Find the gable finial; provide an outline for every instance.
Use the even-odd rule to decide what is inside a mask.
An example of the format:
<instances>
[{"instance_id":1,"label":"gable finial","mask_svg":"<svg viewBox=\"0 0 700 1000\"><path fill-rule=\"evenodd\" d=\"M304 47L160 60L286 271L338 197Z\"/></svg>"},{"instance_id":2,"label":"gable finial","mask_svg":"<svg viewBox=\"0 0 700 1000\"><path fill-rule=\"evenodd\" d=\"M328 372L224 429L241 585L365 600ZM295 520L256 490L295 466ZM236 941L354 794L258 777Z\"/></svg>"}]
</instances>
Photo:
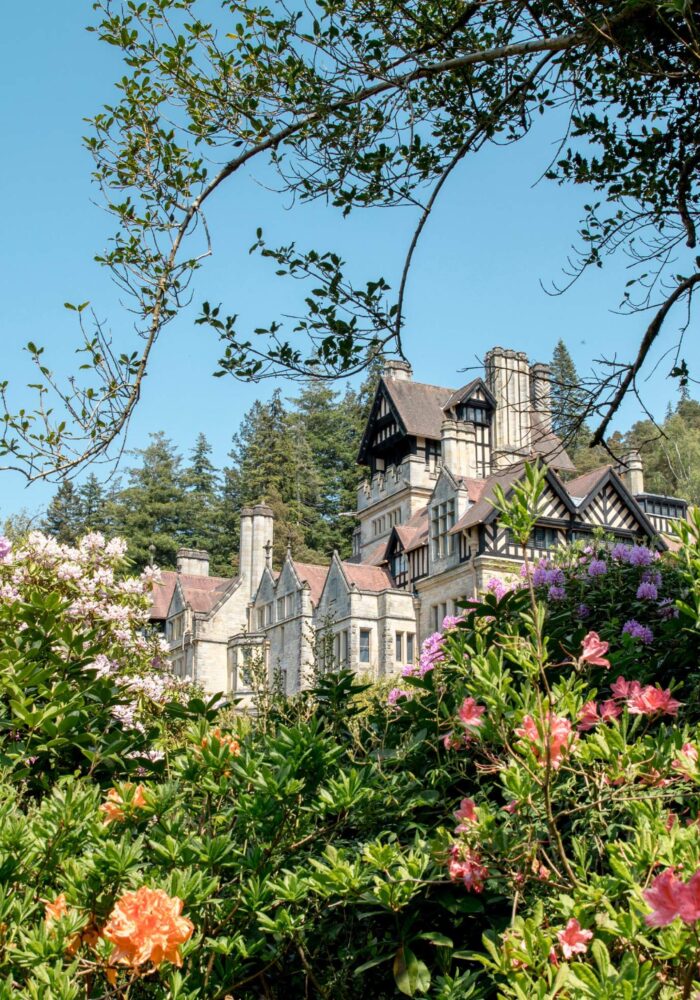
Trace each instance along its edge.
<instances>
[{"instance_id":1,"label":"gable finial","mask_svg":"<svg viewBox=\"0 0 700 1000\"><path fill-rule=\"evenodd\" d=\"M267 568L271 570L272 566L272 542L268 540L264 547L265 555L265 563Z\"/></svg>"}]
</instances>

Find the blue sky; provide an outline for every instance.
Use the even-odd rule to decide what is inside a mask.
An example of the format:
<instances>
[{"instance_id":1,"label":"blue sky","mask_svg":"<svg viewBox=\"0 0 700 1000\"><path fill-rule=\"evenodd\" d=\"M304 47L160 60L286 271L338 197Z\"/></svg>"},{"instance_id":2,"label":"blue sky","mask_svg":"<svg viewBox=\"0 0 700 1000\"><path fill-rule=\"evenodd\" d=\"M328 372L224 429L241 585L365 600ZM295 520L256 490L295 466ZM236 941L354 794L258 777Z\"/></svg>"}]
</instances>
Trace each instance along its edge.
<instances>
[{"instance_id":1,"label":"blue sky","mask_svg":"<svg viewBox=\"0 0 700 1000\"><path fill-rule=\"evenodd\" d=\"M34 377L23 347L29 339L45 345L48 362L58 371L69 372L78 338L74 315L62 308L65 301L90 301L122 350L130 345L131 322L108 275L93 260L113 230L113 220L95 203L98 195L90 180L91 159L81 146L84 120L113 97L113 82L121 72L116 53L84 30L92 15L90 3L43 3L8 5L0 45L0 125L4 154L0 161L4 239L0 248L0 379L10 379L12 402L29 407L31 398L23 386ZM521 146L486 149L452 177L419 245L407 295L405 345L418 380L447 385L460 384L459 370L473 365L494 343L526 351L532 360L549 360L556 340L564 338L582 374L602 355L630 356L645 318L614 315L624 277L624 260L587 275L563 297L548 297L540 285L559 280L586 194L536 182L552 154L554 138L539 126ZM365 210L346 220L325 204L289 207L249 174L238 176L209 208L215 255L196 276L193 304L163 333L128 439L129 448L144 446L151 431L164 430L186 454L201 430L211 439L215 460L222 465L241 418L256 398L267 398L278 384L291 396L296 387L283 383L244 384L211 376L219 353L213 335L192 323L203 300L222 302L226 312L238 312L240 330L268 324L291 306L290 289L262 262L246 253L260 224L272 245L296 240L300 246L338 250L355 264L355 277L385 276L394 286L416 215L410 210ZM27 487L19 474L0 471L0 518L25 507L34 512L44 507L56 487L38 483ZM662 376L670 365L663 363L648 384L647 398L655 415L661 415L678 390ZM616 425L622 429L641 415L635 403L628 404ZM689 342L686 358L697 365L699 351Z\"/></svg>"}]
</instances>

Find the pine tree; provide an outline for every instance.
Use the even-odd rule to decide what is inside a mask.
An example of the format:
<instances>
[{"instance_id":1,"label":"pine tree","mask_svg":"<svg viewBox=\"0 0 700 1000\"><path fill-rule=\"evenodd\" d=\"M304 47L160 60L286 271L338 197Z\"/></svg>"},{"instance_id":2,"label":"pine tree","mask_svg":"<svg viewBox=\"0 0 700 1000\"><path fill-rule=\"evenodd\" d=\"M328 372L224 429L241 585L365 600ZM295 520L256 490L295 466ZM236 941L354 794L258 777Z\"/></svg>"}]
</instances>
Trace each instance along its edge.
<instances>
[{"instance_id":1,"label":"pine tree","mask_svg":"<svg viewBox=\"0 0 700 1000\"><path fill-rule=\"evenodd\" d=\"M107 513L107 499L104 488L93 472L78 489L81 508L81 529L83 533L98 531L109 534L109 519Z\"/></svg>"},{"instance_id":2,"label":"pine tree","mask_svg":"<svg viewBox=\"0 0 700 1000\"><path fill-rule=\"evenodd\" d=\"M71 480L64 479L61 483L47 509L42 528L46 533L51 535L58 541L65 544L74 544L83 532L82 527L83 521L81 499L78 491Z\"/></svg>"},{"instance_id":3,"label":"pine tree","mask_svg":"<svg viewBox=\"0 0 700 1000\"><path fill-rule=\"evenodd\" d=\"M186 530L190 547L208 550L210 556L212 573L231 574L231 557L232 553L225 540L222 522L222 502L220 480L220 475L210 458L212 449L205 435L201 432L197 438L187 467L183 476L183 481L186 492L188 512Z\"/></svg>"},{"instance_id":4,"label":"pine tree","mask_svg":"<svg viewBox=\"0 0 700 1000\"><path fill-rule=\"evenodd\" d=\"M587 396L579 377L573 360L564 342L560 339L555 347L551 363L552 379L552 405L553 429L568 447L575 449L589 433L582 415L586 412Z\"/></svg>"},{"instance_id":5,"label":"pine tree","mask_svg":"<svg viewBox=\"0 0 700 1000\"><path fill-rule=\"evenodd\" d=\"M149 548L154 545L156 563L164 568L175 568L177 549L188 541L187 531L188 505L183 479L180 456L162 431L150 436L150 445L133 453L140 458L140 464L127 470L128 485L116 496L112 506L115 532L128 541L128 553L136 570L140 569L150 561Z\"/></svg>"},{"instance_id":6,"label":"pine tree","mask_svg":"<svg viewBox=\"0 0 700 1000\"><path fill-rule=\"evenodd\" d=\"M281 562L288 543L298 559L317 560L325 553L314 547L318 540L315 531L318 520L319 485L317 473L307 438L301 427L286 410L278 389L268 403L257 402L245 416L240 429L233 439L230 455L233 464L225 471L226 504L238 514L241 507L266 502L276 514L274 556L277 565Z\"/></svg>"}]
</instances>

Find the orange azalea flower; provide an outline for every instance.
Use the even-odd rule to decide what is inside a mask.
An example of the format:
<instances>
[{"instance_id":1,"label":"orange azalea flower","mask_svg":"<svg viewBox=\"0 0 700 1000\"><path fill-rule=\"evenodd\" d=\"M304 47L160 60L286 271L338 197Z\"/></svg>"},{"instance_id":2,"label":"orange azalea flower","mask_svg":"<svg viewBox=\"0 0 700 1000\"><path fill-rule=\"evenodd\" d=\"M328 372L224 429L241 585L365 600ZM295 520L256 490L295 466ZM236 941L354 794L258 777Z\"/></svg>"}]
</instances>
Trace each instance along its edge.
<instances>
[{"instance_id":1,"label":"orange azalea flower","mask_svg":"<svg viewBox=\"0 0 700 1000\"><path fill-rule=\"evenodd\" d=\"M222 745L227 746L231 755L236 756L240 755L241 749L240 744L234 737L229 734L222 734L221 729L217 727L211 730L210 734L202 739L201 744L202 748L207 748L211 745L211 741L215 740Z\"/></svg>"},{"instance_id":2,"label":"orange azalea flower","mask_svg":"<svg viewBox=\"0 0 700 1000\"><path fill-rule=\"evenodd\" d=\"M68 910L65 893L61 893L54 901L45 903L45 914L44 921L47 928L67 914Z\"/></svg>"},{"instance_id":3,"label":"orange azalea flower","mask_svg":"<svg viewBox=\"0 0 700 1000\"><path fill-rule=\"evenodd\" d=\"M123 807L125 804L121 795L115 788L111 788L107 794L107 800L99 807L101 811L105 813L105 822L119 821L123 820L125 815ZM143 785L139 783L136 787L129 804L133 807L138 808L142 808L146 807L146 802L144 794L145 789ZM124 788L130 788L134 787L132 783L125 783Z\"/></svg>"},{"instance_id":4,"label":"orange azalea flower","mask_svg":"<svg viewBox=\"0 0 700 1000\"><path fill-rule=\"evenodd\" d=\"M169 897L163 890L141 887L137 891L125 893L116 903L102 931L102 936L116 946L109 959L110 965L122 964L132 967L137 967L149 961L156 967L166 960L179 967L182 963L179 949L191 936L195 927L189 919L181 916L183 901L177 897Z\"/></svg>"}]
</instances>

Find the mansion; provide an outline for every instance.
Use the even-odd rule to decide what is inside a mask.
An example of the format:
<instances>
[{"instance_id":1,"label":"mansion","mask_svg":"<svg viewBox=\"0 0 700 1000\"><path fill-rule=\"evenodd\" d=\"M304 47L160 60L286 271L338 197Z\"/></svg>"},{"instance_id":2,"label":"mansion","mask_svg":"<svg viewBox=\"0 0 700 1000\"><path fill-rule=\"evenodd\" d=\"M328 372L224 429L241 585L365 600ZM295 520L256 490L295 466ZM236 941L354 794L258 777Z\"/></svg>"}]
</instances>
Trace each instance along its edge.
<instances>
[{"instance_id":1,"label":"mansion","mask_svg":"<svg viewBox=\"0 0 700 1000\"><path fill-rule=\"evenodd\" d=\"M308 686L319 662L341 664L374 679L393 676L418 659L420 642L456 610L456 602L482 592L491 578L507 579L518 573L522 554L504 529L491 502L497 484L506 492L523 474L525 461L541 460L548 468L539 521L530 544L534 559L566 541L584 538L600 527L620 540L644 542L664 550L671 521L686 516L686 501L645 493L640 455L631 452L617 469L609 464L579 477L559 438L552 431L549 368L513 351L494 347L485 357L483 375L456 389L414 382L409 364L394 360L385 365L362 440L358 460L368 471L359 488L352 557L343 561L335 553L328 566L299 562L289 550L279 571L271 566L274 514L264 503L241 511L239 571L234 579L210 576L208 553L186 548L178 552L177 571L164 571L154 594L152 621L164 630L173 671L200 683L208 693L225 692L246 701L253 687L253 667L290 694Z\"/></svg>"}]
</instances>

